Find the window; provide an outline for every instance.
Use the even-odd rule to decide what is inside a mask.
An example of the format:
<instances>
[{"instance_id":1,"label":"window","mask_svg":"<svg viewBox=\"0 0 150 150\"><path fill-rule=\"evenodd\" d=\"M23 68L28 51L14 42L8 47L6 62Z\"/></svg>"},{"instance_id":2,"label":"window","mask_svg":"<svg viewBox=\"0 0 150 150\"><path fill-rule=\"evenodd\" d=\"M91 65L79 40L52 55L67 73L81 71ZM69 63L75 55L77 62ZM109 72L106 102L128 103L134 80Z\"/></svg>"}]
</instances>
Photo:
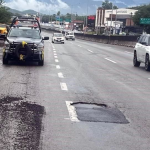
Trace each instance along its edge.
<instances>
[{"instance_id":1,"label":"window","mask_svg":"<svg viewBox=\"0 0 150 150\"><path fill-rule=\"evenodd\" d=\"M142 38L142 43L145 43L144 46L145 44L148 45L148 36L144 36L143 40Z\"/></svg>"},{"instance_id":2,"label":"window","mask_svg":"<svg viewBox=\"0 0 150 150\"><path fill-rule=\"evenodd\" d=\"M140 36L140 39L139 37L138 43L141 43L144 36Z\"/></svg>"},{"instance_id":3,"label":"window","mask_svg":"<svg viewBox=\"0 0 150 150\"><path fill-rule=\"evenodd\" d=\"M148 45L150 46L150 37L149 35Z\"/></svg>"}]
</instances>

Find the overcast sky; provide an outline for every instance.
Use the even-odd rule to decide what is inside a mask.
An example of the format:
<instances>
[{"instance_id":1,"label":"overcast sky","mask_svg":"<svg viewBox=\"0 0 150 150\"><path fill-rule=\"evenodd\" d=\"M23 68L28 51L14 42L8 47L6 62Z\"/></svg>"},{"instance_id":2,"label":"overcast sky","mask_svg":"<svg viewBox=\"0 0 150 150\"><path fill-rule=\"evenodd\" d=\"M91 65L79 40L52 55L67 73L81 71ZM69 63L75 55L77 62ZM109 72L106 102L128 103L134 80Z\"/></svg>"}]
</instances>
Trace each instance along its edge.
<instances>
[{"instance_id":1,"label":"overcast sky","mask_svg":"<svg viewBox=\"0 0 150 150\"><path fill-rule=\"evenodd\" d=\"M87 9L88 7L88 12L89 14L97 12L96 11L96 10L101 4L103 0L5 0L5 5L11 8L22 11L24 10L31 9L40 12L48 14L53 14L59 11L64 14L65 13L69 12L70 13L71 11L75 13L75 12L79 14L85 14L87 13ZM125 7L135 6L143 4L147 4L150 3L150 0L141 0L143 1L137 0L111 0L111 3L112 1L114 5L116 5L121 8L127 8Z\"/></svg>"}]
</instances>

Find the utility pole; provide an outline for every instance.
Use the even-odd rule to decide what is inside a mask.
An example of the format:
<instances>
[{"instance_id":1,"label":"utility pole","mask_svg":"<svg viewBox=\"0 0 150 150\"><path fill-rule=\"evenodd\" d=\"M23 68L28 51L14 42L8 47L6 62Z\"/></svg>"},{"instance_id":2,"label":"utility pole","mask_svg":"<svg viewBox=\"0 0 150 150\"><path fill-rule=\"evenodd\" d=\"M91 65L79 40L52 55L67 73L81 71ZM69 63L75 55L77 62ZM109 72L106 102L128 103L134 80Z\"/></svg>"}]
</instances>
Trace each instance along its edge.
<instances>
[{"instance_id":1,"label":"utility pole","mask_svg":"<svg viewBox=\"0 0 150 150\"><path fill-rule=\"evenodd\" d=\"M87 10L86 23L86 28L88 24L88 6L89 0L87 0Z\"/></svg>"},{"instance_id":2,"label":"utility pole","mask_svg":"<svg viewBox=\"0 0 150 150\"><path fill-rule=\"evenodd\" d=\"M111 16L111 20L110 31L110 35L111 33L112 24L112 20L113 8L113 4L112 2L112 7Z\"/></svg>"}]
</instances>

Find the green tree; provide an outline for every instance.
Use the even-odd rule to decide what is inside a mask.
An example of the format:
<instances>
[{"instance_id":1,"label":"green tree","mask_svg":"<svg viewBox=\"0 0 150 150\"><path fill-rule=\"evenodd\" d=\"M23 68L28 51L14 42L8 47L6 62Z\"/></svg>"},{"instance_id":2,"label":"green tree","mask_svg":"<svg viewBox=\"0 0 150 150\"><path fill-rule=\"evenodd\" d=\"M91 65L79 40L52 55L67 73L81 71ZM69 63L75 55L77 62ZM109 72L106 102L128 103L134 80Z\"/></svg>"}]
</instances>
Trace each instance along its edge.
<instances>
[{"instance_id":1,"label":"green tree","mask_svg":"<svg viewBox=\"0 0 150 150\"><path fill-rule=\"evenodd\" d=\"M108 1L110 0L105 0L102 4L102 8L107 9L112 9L112 5L113 5L113 9L117 9L118 7L112 4L113 3Z\"/></svg>"},{"instance_id":2,"label":"green tree","mask_svg":"<svg viewBox=\"0 0 150 150\"><path fill-rule=\"evenodd\" d=\"M138 10L133 17L133 22L134 20L135 25L143 27L146 32L149 33L150 33L150 25L144 25L140 24L140 18L150 18L150 4L146 5L143 5L138 8Z\"/></svg>"},{"instance_id":3,"label":"green tree","mask_svg":"<svg viewBox=\"0 0 150 150\"><path fill-rule=\"evenodd\" d=\"M4 7L1 7L0 10L0 23L5 23L5 24L10 22L11 16L12 14L8 11L9 10Z\"/></svg>"},{"instance_id":4,"label":"green tree","mask_svg":"<svg viewBox=\"0 0 150 150\"><path fill-rule=\"evenodd\" d=\"M6 2L4 0L0 0L0 6L1 6Z\"/></svg>"},{"instance_id":5,"label":"green tree","mask_svg":"<svg viewBox=\"0 0 150 150\"><path fill-rule=\"evenodd\" d=\"M57 14L57 16L60 16L60 11L58 11Z\"/></svg>"}]
</instances>

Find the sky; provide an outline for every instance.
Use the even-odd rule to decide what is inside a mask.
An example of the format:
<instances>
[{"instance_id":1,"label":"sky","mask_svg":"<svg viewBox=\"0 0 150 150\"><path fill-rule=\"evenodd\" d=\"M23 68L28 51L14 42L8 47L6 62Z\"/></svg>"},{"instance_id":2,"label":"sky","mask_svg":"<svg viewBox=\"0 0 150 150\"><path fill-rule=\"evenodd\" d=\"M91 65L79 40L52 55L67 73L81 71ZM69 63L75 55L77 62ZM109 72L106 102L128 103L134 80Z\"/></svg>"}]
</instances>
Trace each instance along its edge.
<instances>
[{"instance_id":1,"label":"sky","mask_svg":"<svg viewBox=\"0 0 150 150\"><path fill-rule=\"evenodd\" d=\"M31 9L44 14L54 14L58 12L59 11L62 13L60 14L72 13L76 13L79 15L86 15L86 14L90 15L95 14L97 8L102 5L103 0L5 0L5 5L13 9L15 9L21 11ZM141 0L143 1L137 0L110 0L112 3L120 8L125 8L133 6L141 5L142 4L146 4L150 3L150 0Z\"/></svg>"}]
</instances>

